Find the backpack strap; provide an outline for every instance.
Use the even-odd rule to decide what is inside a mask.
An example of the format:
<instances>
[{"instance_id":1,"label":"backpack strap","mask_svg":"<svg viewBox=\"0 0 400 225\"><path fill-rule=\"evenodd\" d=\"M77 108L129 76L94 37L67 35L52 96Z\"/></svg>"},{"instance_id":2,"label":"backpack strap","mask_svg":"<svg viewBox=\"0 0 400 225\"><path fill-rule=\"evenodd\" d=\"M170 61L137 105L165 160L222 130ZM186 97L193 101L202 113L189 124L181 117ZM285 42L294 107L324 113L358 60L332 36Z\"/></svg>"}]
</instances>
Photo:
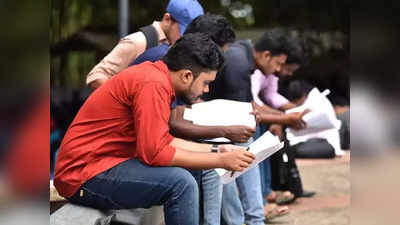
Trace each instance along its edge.
<instances>
[{"instance_id":1,"label":"backpack strap","mask_svg":"<svg viewBox=\"0 0 400 225\"><path fill-rule=\"evenodd\" d=\"M150 48L154 47L158 45L158 38L159 40L158 34L156 30L153 25L149 25L139 28L139 30L145 35L146 41L146 50Z\"/></svg>"}]
</instances>

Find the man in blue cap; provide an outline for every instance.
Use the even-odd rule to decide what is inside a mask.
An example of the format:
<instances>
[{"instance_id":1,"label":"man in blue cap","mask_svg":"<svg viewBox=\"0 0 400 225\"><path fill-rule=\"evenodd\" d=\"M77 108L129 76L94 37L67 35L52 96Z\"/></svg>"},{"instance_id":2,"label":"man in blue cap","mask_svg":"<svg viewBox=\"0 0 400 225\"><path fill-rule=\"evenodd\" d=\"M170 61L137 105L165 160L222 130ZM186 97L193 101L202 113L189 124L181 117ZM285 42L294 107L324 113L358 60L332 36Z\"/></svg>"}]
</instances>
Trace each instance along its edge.
<instances>
[{"instance_id":1,"label":"man in blue cap","mask_svg":"<svg viewBox=\"0 0 400 225\"><path fill-rule=\"evenodd\" d=\"M198 2L197 0L170 0L166 8L166 12L163 16L161 21L154 21L153 24L140 28L138 32L133 33L127 36L123 37L110 53L101 60L89 73L86 80L87 85L94 89L98 88L100 86L113 76L117 74L127 67L133 61L147 49L154 47L160 44L166 44L170 45L180 38L189 23L198 16L204 14L203 8Z\"/></svg>"}]
</instances>

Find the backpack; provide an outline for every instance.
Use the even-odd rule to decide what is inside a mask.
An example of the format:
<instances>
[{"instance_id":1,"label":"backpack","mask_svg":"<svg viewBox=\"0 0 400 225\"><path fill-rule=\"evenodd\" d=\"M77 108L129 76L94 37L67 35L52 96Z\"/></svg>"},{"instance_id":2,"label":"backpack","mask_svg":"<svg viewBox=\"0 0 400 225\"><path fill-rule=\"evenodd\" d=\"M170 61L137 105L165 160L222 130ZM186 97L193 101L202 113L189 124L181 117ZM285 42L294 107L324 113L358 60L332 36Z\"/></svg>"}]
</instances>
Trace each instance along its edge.
<instances>
[{"instance_id":1,"label":"backpack","mask_svg":"<svg viewBox=\"0 0 400 225\"><path fill-rule=\"evenodd\" d=\"M139 28L139 32L140 30L144 35L146 39L146 50L154 47L158 45L159 44L158 41L159 39L157 31L153 25L149 25Z\"/></svg>"}]
</instances>

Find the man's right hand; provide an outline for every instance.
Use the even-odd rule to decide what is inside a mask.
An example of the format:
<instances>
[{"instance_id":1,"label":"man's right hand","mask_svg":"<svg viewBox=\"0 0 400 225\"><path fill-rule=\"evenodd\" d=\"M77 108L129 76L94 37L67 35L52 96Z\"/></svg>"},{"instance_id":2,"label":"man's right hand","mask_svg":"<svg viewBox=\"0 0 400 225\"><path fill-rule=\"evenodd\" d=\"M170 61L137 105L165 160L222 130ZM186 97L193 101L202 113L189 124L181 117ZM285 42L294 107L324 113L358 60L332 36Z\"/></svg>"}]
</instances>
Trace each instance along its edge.
<instances>
[{"instance_id":1,"label":"man's right hand","mask_svg":"<svg viewBox=\"0 0 400 225\"><path fill-rule=\"evenodd\" d=\"M295 112L287 114L288 119L288 123L287 125L292 128L296 130L305 128L306 126L306 125L305 121L301 118L307 113L311 111L307 109L308 110L306 110L302 112Z\"/></svg>"},{"instance_id":2,"label":"man's right hand","mask_svg":"<svg viewBox=\"0 0 400 225\"><path fill-rule=\"evenodd\" d=\"M224 137L229 139L233 142L240 143L246 143L250 137L251 138L254 135L255 129L247 126L237 125L233 126L228 126L224 127Z\"/></svg>"},{"instance_id":3,"label":"man's right hand","mask_svg":"<svg viewBox=\"0 0 400 225\"><path fill-rule=\"evenodd\" d=\"M243 150L236 150L228 152L220 153L220 158L223 164L223 168L232 171L242 171L246 168L252 163L256 156L253 153Z\"/></svg>"}]
</instances>

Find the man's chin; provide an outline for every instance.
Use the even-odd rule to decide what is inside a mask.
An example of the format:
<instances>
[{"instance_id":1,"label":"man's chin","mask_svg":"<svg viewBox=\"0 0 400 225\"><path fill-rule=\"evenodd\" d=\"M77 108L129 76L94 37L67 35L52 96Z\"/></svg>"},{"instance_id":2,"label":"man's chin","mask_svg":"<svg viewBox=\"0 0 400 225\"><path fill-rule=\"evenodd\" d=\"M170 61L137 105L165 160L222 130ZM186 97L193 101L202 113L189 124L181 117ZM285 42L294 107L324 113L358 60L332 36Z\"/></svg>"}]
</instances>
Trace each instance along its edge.
<instances>
[{"instance_id":1,"label":"man's chin","mask_svg":"<svg viewBox=\"0 0 400 225\"><path fill-rule=\"evenodd\" d=\"M195 101L190 99L186 97L180 97L180 100L184 102L186 105L190 105L194 104Z\"/></svg>"}]
</instances>

